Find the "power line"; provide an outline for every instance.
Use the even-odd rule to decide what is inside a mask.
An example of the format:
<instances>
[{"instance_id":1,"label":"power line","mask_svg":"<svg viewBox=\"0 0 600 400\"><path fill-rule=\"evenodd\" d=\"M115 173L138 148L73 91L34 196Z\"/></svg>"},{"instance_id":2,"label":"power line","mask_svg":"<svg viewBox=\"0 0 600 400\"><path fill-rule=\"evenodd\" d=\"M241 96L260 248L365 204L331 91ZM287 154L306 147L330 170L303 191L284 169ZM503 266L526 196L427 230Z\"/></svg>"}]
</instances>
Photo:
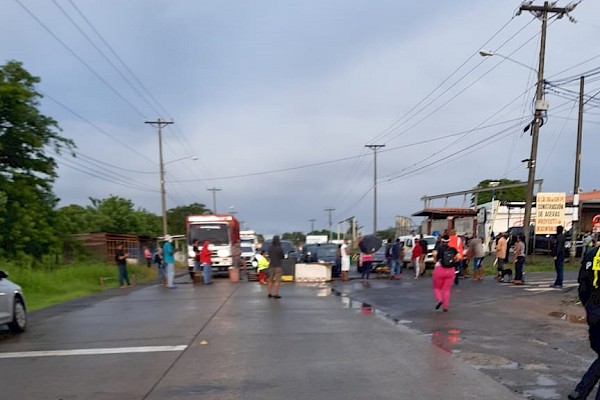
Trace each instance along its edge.
<instances>
[{"instance_id":1,"label":"power line","mask_svg":"<svg viewBox=\"0 0 600 400\"><path fill-rule=\"evenodd\" d=\"M169 119L173 120L174 119L165 108L155 97L147 88L141 80L137 76L128 66L109 43L105 39L78 7L74 4L72 0L68 0L71 5L78 13L81 17L94 32L96 35L108 49L140 87L150 98L166 115ZM157 115L161 113L157 111Z\"/></svg>"},{"instance_id":2,"label":"power line","mask_svg":"<svg viewBox=\"0 0 600 400\"><path fill-rule=\"evenodd\" d=\"M113 135L109 133L86 118L55 98L48 94L40 90L41 94L49 99L75 116L94 128L99 132L107 136L116 142L120 144L134 153L151 162L154 163L146 154L141 153L137 150Z\"/></svg>"},{"instance_id":3,"label":"power line","mask_svg":"<svg viewBox=\"0 0 600 400\"><path fill-rule=\"evenodd\" d=\"M476 53L474 53L469 57L439 84L415 105L399 118L397 119L371 140L373 142L381 140L389 134L407 122L399 123L411 114L415 110L435 93L456 74L474 57ZM505 29L514 18L514 17L505 23L494 35L483 44L480 48L485 46ZM421 108L421 111L417 112L417 115L431 103L428 103L425 107ZM456 83L460 82L465 76L463 75Z\"/></svg>"},{"instance_id":4,"label":"power line","mask_svg":"<svg viewBox=\"0 0 600 400\"><path fill-rule=\"evenodd\" d=\"M81 57L63 41L46 25L31 11L19 0L15 0L29 15L53 37L73 56L79 61L95 76L107 87L116 95L120 98L127 104L139 115L143 118L146 116L134 105L128 100L117 90L97 72Z\"/></svg>"},{"instance_id":5,"label":"power line","mask_svg":"<svg viewBox=\"0 0 600 400\"><path fill-rule=\"evenodd\" d=\"M79 32L96 50L102 57L121 77L136 94L151 108L156 112L160 113L144 96L131 82L121 71L94 42L66 11L60 6L56 0L52 0L54 4L70 22Z\"/></svg>"}]
</instances>

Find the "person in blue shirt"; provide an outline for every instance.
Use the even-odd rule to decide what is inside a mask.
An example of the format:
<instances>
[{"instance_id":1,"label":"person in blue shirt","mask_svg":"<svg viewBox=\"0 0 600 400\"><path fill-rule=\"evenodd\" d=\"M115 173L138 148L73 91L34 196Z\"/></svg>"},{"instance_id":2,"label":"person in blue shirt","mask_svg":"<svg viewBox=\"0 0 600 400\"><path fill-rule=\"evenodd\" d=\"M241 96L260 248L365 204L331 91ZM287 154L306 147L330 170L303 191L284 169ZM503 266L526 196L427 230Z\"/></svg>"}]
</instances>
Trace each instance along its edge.
<instances>
[{"instance_id":1,"label":"person in blue shirt","mask_svg":"<svg viewBox=\"0 0 600 400\"><path fill-rule=\"evenodd\" d=\"M390 254L391 254L391 262L390 275L390 279L398 279L401 277L403 261L403 244L398 237L392 246ZM399 258L402 252L402 259Z\"/></svg>"},{"instance_id":2,"label":"person in blue shirt","mask_svg":"<svg viewBox=\"0 0 600 400\"><path fill-rule=\"evenodd\" d=\"M175 260L174 255L176 251L173 246L172 242L173 242L171 235L167 235L164 237L165 241L163 248L163 252L164 262L166 265L167 287L170 288L177 288L174 284L174 268Z\"/></svg>"}]
</instances>

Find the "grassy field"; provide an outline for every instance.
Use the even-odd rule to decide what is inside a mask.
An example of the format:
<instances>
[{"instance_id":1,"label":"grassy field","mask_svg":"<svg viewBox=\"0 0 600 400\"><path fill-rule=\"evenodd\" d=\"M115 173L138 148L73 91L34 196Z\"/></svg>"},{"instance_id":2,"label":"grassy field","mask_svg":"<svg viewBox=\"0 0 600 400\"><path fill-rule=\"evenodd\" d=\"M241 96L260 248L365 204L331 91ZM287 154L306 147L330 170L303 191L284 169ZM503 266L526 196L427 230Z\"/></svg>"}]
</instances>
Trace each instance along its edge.
<instances>
[{"instance_id":1,"label":"grassy field","mask_svg":"<svg viewBox=\"0 0 600 400\"><path fill-rule=\"evenodd\" d=\"M68 300L79 298L110 288L118 287L118 270L115 265L96 263L81 263L53 268L34 268L22 267L9 263L1 263L0 268L10 274L9 279L22 287L25 293L28 310L36 310L64 302ZM129 265L128 270L130 279L133 285L133 274L138 284L142 284L156 280L156 268L150 268L140 265ZM108 277L113 278L106 281L103 288L100 284L100 277Z\"/></svg>"},{"instance_id":2,"label":"grassy field","mask_svg":"<svg viewBox=\"0 0 600 400\"><path fill-rule=\"evenodd\" d=\"M555 272L553 257L546 255L529 255L526 259L524 270L528 272ZM494 257L490 256L486 256L483 262L483 267L484 265L486 275L495 274L497 269L493 265ZM581 260L580 258L576 258L573 264L569 263L567 258L564 265L564 271L577 271L579 268ZM514 264L511 257L510 263L506 264L506 268L512 268L514 273Z\"/></svg>"}]
</instances>

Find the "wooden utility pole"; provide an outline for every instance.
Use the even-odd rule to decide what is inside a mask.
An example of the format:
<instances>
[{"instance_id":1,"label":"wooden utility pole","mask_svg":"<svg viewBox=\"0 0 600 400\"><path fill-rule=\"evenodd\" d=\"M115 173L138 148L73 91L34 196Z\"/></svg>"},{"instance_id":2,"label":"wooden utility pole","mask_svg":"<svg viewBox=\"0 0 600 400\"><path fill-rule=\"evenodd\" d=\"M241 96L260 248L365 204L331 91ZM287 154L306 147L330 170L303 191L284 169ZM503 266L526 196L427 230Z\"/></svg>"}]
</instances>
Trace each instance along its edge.
<instances>
[{"instance_id":1,"label":"wooden utility pole","mask_svg":"<svg viewBox=\"0 0 600 400\"><path fill-rule=\"evenodd\" d=\"M530 233L530 228L536 165L539 130L542 120L543 113L547 111L548 107L547 103L543 98L545 50L548 13L556 14L560 17L566 14L574 9L576 5L570 5L566 7L555 7L546 1L543 6L536 6L528 4L523 4L519 10L519 14L523 11L529 11L542 20L542 24L539 59L538 74L534 118L532 124L532 140L530 157L527 161L529 170L526 194L526 200L525 213L523 227L526 243L527 243Z\"/></svg>"},{"instance_id":2,"label":"wooden utility pole","mask_svg":"<svg viewBox=\"0 0 600 400\"><path fill-rule=\"evenodd\" d=\"M374 144L370 145L365 145L365 147L372 149L374 154L374 176L373 191L374 195L373 216L373 234L377 234L377 150L380 148L385 147L385 145L377 145Z\"/></svg>"},{"instance_id":3,"label":"wooden utility pole","mask_svg":"<svg viewBox=\"0 0 600 400\"><path fill-rule=\"evenodd\" d=\"M328 212L329 234L328 237L329 242L330 241L332 240L332 231L331 233L332 225L332 220L331 213L336 209L334 208L327 208L323 210Z\"/></svg>"},{"instance_id":4,"label":"wooden utility pole","mask_svg":"<svg viewBox=\"0 0 600 400\"><path fill-rule=\"evenodd\" d=\"M168 234L167 222L166 205L165 173L164 167L162 147L162 127L166 126L174 123L171 121L162 121L159 117L156 121L145 121L146 124L149 124L157 127L158 132L159 148L160 175L161 206L162 216L163 233L163 237Z\"/></svg>"},{"instance_id":5,"label":"wooden utility pole","mask_svg":"<svg viewBox=\"0 0 600 400\"><path fill-rule=\"evenodd\" d=\"M316 220L317 219L309 219L309 222L311 222L311 228L310 233L314 232L314 224Z\"/></svg>"},{"instance_id":6,"label":"wooden utility pole","mask_svg":"<svg viewBox=\"0 0 600 400\"><path fill-rule=\"evenodd\" d=\"M575 171L573 195L573 217L572 230L570 254L570 262L573 263L576 255L576 241L579 231L579 204L580 182L581 146L582 148L582 130L584 106L584 76L580 76L579 108L577 134L577 141L575 163ZM583 251L586 249L582 249L582 257L583 255Z\"/></svg>"},{"instance_id":7,"label":"wooden utility pole","mask_svg":"<svg viewBox=\"0 0 600 400\"><path fill-rule=\"evenodd\" d=\"M213 205L213 213L215 214L219 213L217 212L216 193L217 191L221 191L222 189L214 187L212 188L207 189L208 191L212 191Z\"/></svg>"}]
</instances>

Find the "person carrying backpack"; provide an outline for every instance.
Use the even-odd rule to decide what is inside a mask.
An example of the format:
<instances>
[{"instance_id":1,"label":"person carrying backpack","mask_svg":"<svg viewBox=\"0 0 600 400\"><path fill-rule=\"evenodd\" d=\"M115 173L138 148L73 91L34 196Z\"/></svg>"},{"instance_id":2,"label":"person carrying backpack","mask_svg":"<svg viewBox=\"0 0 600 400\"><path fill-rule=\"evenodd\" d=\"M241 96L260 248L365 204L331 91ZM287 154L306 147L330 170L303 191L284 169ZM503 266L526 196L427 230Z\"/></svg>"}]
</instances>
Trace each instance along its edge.
<instances>
[{"instance_id":1,"label":"person carrying backpack","mask_svg":"<svg viewBox=\"0 0 600 400\"><path fill-rule=\"evenodd\" d=\"M447 312L449 304L451 289L453 285L455 277L455 267L458 256L457 250L449 245L450 238L447 235L443 236L440 244L434 249L433 256L435 261L435 265L432 277L433 279L433 291L437 302L435 309L437 310L443 307L443 312Z\"/></svg>"}]
</instances>

